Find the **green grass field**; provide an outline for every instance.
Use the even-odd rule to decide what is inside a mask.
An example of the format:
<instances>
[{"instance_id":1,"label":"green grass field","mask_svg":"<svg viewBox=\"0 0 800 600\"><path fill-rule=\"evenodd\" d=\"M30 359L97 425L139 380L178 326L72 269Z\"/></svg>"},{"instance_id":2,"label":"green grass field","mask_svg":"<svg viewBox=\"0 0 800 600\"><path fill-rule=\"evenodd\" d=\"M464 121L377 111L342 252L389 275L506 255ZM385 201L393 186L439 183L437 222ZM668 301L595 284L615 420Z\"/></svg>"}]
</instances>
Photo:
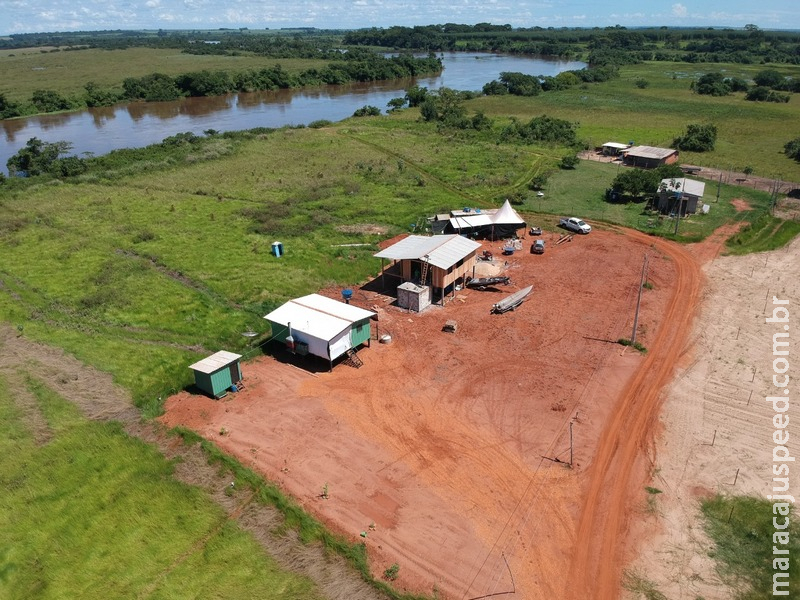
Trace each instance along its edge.
<instances>
[{"instance_id":1,"label":"green grass field","mask_svg":"<svg viewBox=\"0 0 800 600\"><path fill-rule=\"evenodd\" d=\"M305 59L281 59L245 55L231 56L185 54L175 49L131 48L123 50L111 50L91 49L53 52L46 49L0 50L0 94L5 94L8 100L16 102L28 100L33 91L42 89L55 91L66 96L73 96L85 93L85 83L93 82L104 88L121 88L122 80L128 77L140 77L157 72L172 76L202 70L239 72L247 70L269 68L279 63L289 73L298 73L307 69L324 67L329 61Z\"/></svg>"},{"instance_id":2,"label":"green grass field","mask_svg":"<svg viewBox=\"0 0 800 600\"><path fill-rule=\"evenodd\" d=\"M250 536L239 530L226 514L199 489L178 483L172 476L173 466L150 446L125 434L117 423L98 423L85 420L71 403L65 401L32 374L26 374L27 385L47 423L51 438L45 443L36 443L4 380L0 378L0 529L0 594L4 599L97 598L261 598L306 600L321 597L309 580L280 571Z\"/></svg>"},{"instance_id":3,"label":"green grass field","mask_svg":"<svg viewBox=\"0 0 800 600\"><path fill-rule=\"evenodd\" d=\"M704 519L704 529L715 545L709 553L717 562L719 575L736 593L735 600L765 600L773 597L773 559L779 556L773 554L773 535L776 530L773 524L773 503L763 498L737 496L729 497L718 495L702 502L701 508ZM791 558L789 571L792 589L800 577L800 567L794 559L800 551L800 531L792 510L789 530L789 543L785 545L775 543L776 547L788 549ZM784 519L780 515L775 518L781 523ZM777 590L786 591L785 585Z\"/></svg>"}]
</instances>

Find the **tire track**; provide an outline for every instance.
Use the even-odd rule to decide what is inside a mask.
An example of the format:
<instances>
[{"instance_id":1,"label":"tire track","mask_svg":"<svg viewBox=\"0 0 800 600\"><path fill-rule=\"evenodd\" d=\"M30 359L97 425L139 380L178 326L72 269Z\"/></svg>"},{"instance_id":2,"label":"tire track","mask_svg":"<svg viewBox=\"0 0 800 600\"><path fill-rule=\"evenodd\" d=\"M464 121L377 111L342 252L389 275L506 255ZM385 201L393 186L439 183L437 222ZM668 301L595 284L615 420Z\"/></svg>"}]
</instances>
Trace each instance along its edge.
<instances>
[{"instance_id":1,"label":"tire track","mask_svg":"<svg viewBox=\"0 0 800 600\"><path fill-rule=\"evenodd\" d=\"M625 536L633 509L646 477L645 456L652 453L653 434L659 413L662 388L670 381L674 367L684 348L691 330L690 326L699 303L702 278L698 263L682 247L632 231L627 235L653 244L657 250L670 257L676 269L677 277L674 292L665 313L663 323L645 361L625 389L599 442L596 456L589 470L588 486L579 519L575 546L569 572L570 597L579 600L590 598L602 600L616 600L619 596Z\"/></svg>"}]
</instances>

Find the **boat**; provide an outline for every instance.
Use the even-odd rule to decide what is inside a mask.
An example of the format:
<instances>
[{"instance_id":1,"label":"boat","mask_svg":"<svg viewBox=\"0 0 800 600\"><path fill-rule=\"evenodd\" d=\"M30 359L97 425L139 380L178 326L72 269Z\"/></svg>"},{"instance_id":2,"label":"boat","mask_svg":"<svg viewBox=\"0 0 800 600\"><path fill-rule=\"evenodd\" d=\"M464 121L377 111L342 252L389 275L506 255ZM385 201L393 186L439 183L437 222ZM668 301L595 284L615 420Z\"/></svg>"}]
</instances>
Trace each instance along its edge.
<instances>
[{"instance_id":1,"label":"boat","mask_svg":"<svg viewBox=\"0 0 800 600\"><path fill-rule=\"evenodd\" d=\"M508 311L513 310L523 302L527 296L531 293L533 287L532 285L510 295L496 304L494 304L490 312L496 314L500 314Z\"/></svg>"},{"instance_id":2,"label":"boat","mask_svg":"<svg viewBox=\"0 0 800 600\"><path fill-rule=\"evenodd\" d=\"M467 288L483 290L489 287L493 287L499 284L508 285L510 284L510 277L504 276L497 276L495 277L473 278L468 280L466 283Z\"/></svg>"}]
</instances>

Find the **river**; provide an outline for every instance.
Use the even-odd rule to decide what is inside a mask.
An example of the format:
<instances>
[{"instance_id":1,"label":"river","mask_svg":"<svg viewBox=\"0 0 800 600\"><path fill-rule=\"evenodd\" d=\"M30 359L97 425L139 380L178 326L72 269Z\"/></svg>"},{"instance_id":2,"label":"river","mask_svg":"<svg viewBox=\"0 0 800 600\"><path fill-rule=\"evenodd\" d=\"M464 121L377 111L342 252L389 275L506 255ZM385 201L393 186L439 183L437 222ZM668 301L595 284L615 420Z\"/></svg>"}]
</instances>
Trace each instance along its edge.
<instances>
[{"instance_id":1,"label":"river","mask_svg":"<svg viewBox=\"0 0 800 600\"><path fill-rule=\"evenodd\" d=\"M174 102L142 102L71 112L0 121L3 136L0 142L0 171L4 172L7 161L34 136L46 142L66 141L72 144L71 154L82 156L104 154L119 148L147 146L181 132L200 134L207 130L226 131L244 130L259 127L276 128L288 125L304 125L317 120L337 121L350 117L357 109L366 105L375 106L385 111L389 100L404 95L407 88L415 84L432 90L445 87L463 91L479 91L484 84L498 78L501 72L520 72L532 75L553 76L563 71L585 68L585 63L483 53L442 53L444 70L436 77L290 90L271 92L243 93L217 97L189 98Z\"/></svg>"}]
</instances>

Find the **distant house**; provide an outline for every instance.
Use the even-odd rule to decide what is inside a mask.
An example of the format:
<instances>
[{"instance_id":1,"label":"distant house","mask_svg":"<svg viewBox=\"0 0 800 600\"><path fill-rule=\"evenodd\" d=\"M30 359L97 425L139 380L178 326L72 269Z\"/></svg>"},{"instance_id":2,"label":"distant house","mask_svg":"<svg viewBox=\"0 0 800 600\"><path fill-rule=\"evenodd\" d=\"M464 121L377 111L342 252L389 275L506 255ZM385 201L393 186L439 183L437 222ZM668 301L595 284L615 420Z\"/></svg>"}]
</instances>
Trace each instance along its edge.
<instances>
[{"instance_id":1,"label":"distant house","mask_svg":"<svg viewBox=\"0 0 800 600\"><path fill-rule=\"evenodd\" d=\"M697 212L697 207L704 194L705 183L690 179L684 178L666 178L661 181L658 194L658 210L663 213L678 213L683 216Z\"/></svg>"},{"instance_id":2,"label":"distant house","mask_svg":"<svg viewBox=\"0 0 800 600\"><path fill-rule=\"evenodd\" d=\"M613 142L608 142L602 145L601 150L602 154L606 156L617 156L621 155L624 151L631 147L630 144L626 144Z\"/></svg>"},{"instance_id":3,"label":"distant house","mask_svg":"<svg viewBox=\"0 0 800 600\"><path fill-rule=\"evenodd\" d=\"M432 302L438 295L443 304L445 295L455 292L455 286L464 284L466 275L470 274L476 262L476 251L481 245L460 235L450 234L446 235L427 236L411 235L376 254L375 257L382 259L382 277L392 276L398 279L397 283L413 282L422 286L431 286L431 298ZM399 268L390 273L385 270L383 261L388 260L399 262Z\"/></svg>"},{"instance_id":4,"label":"distant house","mask_svg":"<svg viewBox=\"0 0 800 600\"><path fill-rule=\"evenodd\" d=\"M264 317L270 324L272 331L272 340L286 345L289 350L297 354L304 355L310 354L328 360L331 368L334 360L353 349L370 340L370 321L377 313L316 294L311 294L287 302Z\"/></svg>"},{"instance_id":5,"label":"distant house","mask_svg":"<svg viewBox=\"0 0 800 600\"><path fill-rule=\"evenodd\" d=\"M647 146L634 146L623 151L623 161L626 165L644 168L655 168L662 165L672 164L678 161L678 150L666 148L662 148Z\"/></svg>"}]
</instances>

